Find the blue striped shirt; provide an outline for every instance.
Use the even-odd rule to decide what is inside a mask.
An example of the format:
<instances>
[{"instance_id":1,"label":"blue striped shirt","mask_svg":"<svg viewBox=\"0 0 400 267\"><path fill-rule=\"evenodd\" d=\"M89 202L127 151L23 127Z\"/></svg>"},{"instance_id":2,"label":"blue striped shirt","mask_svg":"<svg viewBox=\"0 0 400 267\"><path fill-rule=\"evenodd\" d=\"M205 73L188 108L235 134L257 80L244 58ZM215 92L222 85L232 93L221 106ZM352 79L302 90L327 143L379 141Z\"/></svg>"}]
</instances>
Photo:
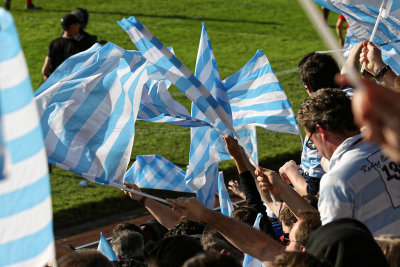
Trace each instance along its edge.
<instances>
[{"instance_id":1,"label":"blue striped shirt","mask_svg":"<svg viewBox=\"0 0 400 267\"><path fill-rule=\"evenodd\" d=\"M321 165L321 159L322 157L318 150L310 150L306 145L306 141L305 139L303 146L303 148L301 158L300 171L303 176L307 176L313 178L321 178L325 173Z\"/></svg>"},{"instance_id":2,"label":"blue striped shirt","mask_svg":"<svg viewBox=\"0 0 400 267\"><path fill-rule=\"evenodd\" d=\"M329 165L329 170L322 178L320 188L320 196L318 206L321 216L322 224L326 224L334 220L346 217L358 219L365 224L370 229L374 236L382 234L400 235L400 166L391 160L382 153L379 147L366 142L361 139L361 135L357 135L347 139L336 149L331 158Z\"/></svg>"}]
</instances>

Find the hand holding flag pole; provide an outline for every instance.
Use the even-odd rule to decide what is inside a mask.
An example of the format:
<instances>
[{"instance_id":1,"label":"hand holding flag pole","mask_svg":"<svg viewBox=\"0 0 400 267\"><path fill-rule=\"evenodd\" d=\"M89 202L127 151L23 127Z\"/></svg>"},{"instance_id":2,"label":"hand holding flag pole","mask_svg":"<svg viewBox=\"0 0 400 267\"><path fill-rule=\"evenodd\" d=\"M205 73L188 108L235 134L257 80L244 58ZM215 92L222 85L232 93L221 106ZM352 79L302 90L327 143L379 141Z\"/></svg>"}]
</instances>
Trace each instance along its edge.
<instances>
[{"instance_id":1,"label":"hand holding flag pole","mask_svg":"<svg viewBox=\"0 0 400 267\"><path fill-rule=\"evenodd\" d=\"M375 36L377 28L380 22L381 18L386 18L389 14L393 1L394 0L383 0L382 3L381 7L380 7L378 16L373 29L372 33L370 37L369 42L373 42L373 40ZM362 65L361 70L361 72L362 74L365 69L365 61Z\"/></svg>"},{"instance_id":2,"label":"hand holding flag pole","mask_svg":"<svg viewBox=\"0 0 400 267\"><path fill-rule=\"evenodd\" d=\"M122 190L126 191L152 199L166 204L170 205L172 204L168 202L164 199L153 196L145 193L128 188L123 185L117 183L111 182L110 181L110 186L112 186L116 188L118 188Z\"/></svg>"}]
</instances>

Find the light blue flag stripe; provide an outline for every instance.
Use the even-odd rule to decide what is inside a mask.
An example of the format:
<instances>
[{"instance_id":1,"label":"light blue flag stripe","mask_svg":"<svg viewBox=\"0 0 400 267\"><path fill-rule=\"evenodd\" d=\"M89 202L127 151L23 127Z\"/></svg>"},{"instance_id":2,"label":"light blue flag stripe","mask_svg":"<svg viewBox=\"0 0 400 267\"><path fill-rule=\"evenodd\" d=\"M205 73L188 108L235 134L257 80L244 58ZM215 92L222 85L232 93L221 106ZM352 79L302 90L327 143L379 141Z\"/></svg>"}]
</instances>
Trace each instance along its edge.
<instances>
[{"instance_id":1,"label":"light blue flag stripe","mask_svg":"<svg viewBox=\"0 0 400 267\"><path fill-rule=\"evenodd\" d=\"M194 192L187 187L184 179L185 177L185 172L177 166L160 155L138 155L136 160L126 173L124 180L125 182L134 183L143 188L147 188L187 192Z\"/></svg>"},{"instance_id":2,"label":"light blue flag stripe","mask_svg":"<svg viewBox=\"0 0 400 267\"><path fill-rule=\"evenodd\" d=\"M101 232L100 234L100 238L97 250L101 252L104 255L111 261L115 261L119 262L120 261L118 257L111 247L107 240Z\"/></svg>"},{"instance_id":3,"label":"light blue flag stripe","mask_svg":"<svg viewBox=\"0 0 400 267\"><path fill-rule=\"evenodd\" d=\"M358 41L369 41L374 26L379 13L379 9L382 1L365 0L362 4L358 1L348 0L346 2L335 0L313 0L316 2L344 16L350 26L351 31L353 32ZM378 26L373 42L376 44L380 44L390 42L394 42L400 40L400 1L393 1L393 3L389 14L387 18L382 18ZM400 73L400 45L396 42L395 44L385 45L379 48L382 50L382 57L386 64L389 64L396 73Z\"/></svg>"},{"instance_id":4,"label":"light blue flag stripe","mask_svg":"<svg viewBox=\"0 0 400 267\"><path fill-rule=\"evenodd\" d=\"M144 56L162 72L165 71L164 75L193 102L206 116L208 118L213 122L219 117L225 125L231 129L233 128L229 120L229 116L205 87L169 50L134 17L127 19L118 22L121 27L129 34L132 40Z\"/></svg>"},{"instance_id":5,"label":"light blue flag stripe","mask_svg":"<svg viewBox=\"0 0 400 267\"><path fill-rule=\"evenodd\" d=\"M233 205L228 193L227 189L225 185L223 173L221 172L219 172L218 181L218 185L219 201L221 213L226 216L231 217L231 215L234 209Z\"/></svg>"},{"instance_id":6,"label":"light blue flag stripe","mask_svg":"<svg viewBox=\"0 0 400 267\"><path fill-rule=\"evenodd\" d=\"M46 83L37 91L35 99L41 112L41 124L46 134L45 139L49 162L63 168L77 173L88 179L98 183L109 184L110 182L121 183L127 168L130 158L134 135L134 125L138 112L143 88L148 81L146 69L146 61L138 51L127 51L109 42L103 47L91 47L91 54L87 51L69 58L50 76L49 81L53 75L63 78L54 84ZM81 64L80 68L72 69L73 73L63 73L63 65L74 65L76 61ZM82 63L85 58L86 62Z\"/></svg>"},{"instance_id":7,"label":"light blue flag stripe","mask_svg":"<svg viewBox=\"0 0 400 267\"><path fill-rule=\"evenodd\" d=\"M242 266L245 267L262 267L264 266L261 261L247 254L245 254ZM260 212L257 216L253 226L253 228L260 230L259 225L260 221L263 216Z\"/></svg>"},{"instance_id":8,"label":"light blue flag stripe","mask_svg":"<svg viewBox=\"0 0 400 267\"><path fill-rule=\"evenodd\" d=\"M36 105L32 99L32 89L28 70L19 41L12 15L0 7L0 119L1 123L0 132L1 155L0 202L0 266L44 266L48 261L53 260L55 256L50 185L42 132L40 128L38 112Z\"/></svg>"}]
</instances>

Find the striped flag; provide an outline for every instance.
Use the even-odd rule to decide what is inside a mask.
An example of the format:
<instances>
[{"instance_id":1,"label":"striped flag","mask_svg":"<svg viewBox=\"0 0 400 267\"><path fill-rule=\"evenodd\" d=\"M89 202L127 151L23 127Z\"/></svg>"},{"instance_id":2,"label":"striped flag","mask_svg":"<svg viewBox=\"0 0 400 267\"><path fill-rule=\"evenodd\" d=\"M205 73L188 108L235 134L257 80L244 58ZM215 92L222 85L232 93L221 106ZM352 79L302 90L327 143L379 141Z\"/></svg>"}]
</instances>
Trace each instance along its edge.
<instances>
[{"instance_id":1,"label":"striped flag","mask_svg":"<svg viewBox=\"0 0 400 267\"><path fill-rule=\"evenodd\" d=\"M186 185L184 178L185 178L185 172L177 166L160 155L138 155L136 160L126 173L124 181L137 184L140 188L146 188L168 190L193 193Z\"/></svg>"},{"instance_id":2,"label":"striped flag","mask_svg":"<svg viewBox=\"0 0 400 267\"><path fill-rule=\"evenodd\" d=\"M272 131L283 132L298 135L300 135L300 130L290 103L277 78L273 71L269 62L262 50L258 50L251 60L241 69L237 72L223 81L224 86L227 92L231 107L234 127L242 125L255 125Z\"/></svg>"},{"instance_id":3,"label":"striped flag","mask_svg":"<svg viewBox=\"0 0 400 267\"><path fill-rule=\"evenodd\" d=\"M226 216L232 217L231 216L231 215L234 209L233 205L228 193L224 180L223 172L219 172L218 181L218 185L219 201L221 213Z\"/></svg>"},{"instance_id":4,"label":"striped flag","mask_svg":"<svg viewBox=\"0 0 400 267\"><path fill-rule=\"evenodd\" d=\"M118 22L121 27L128 33L131 39L139 50L148 61L156 66L163 75L164 75L196 105L206 116L211 122L215 122L217 118L221 119L226 126L233 129L227 113L205 87L176 56L171 53L143 24L134 17L130 17L129 19L124 19Z\"/></svg>"},{"instance_id":5,"label":"striped flag","mask_svg":"<svg viewBox=\"0 0 400 267\"><path fill-rule=\"evenodd\" d=\"M38 104L49 162L57 166L79 174L92 181L105 184L116 183L121 183L130 159L134 136L135 121L137 116L143 88L148 80L146 69L146 61L138 51L127 51L112 43L108 43L104 46L91 49L91 54L87 51L73 56L64 61L49 78L49 82L44 83L35 94L35 99ZM58 81L52 80L52 75L64 77ZM70 68L76 64L81 64L80 67Z\"/></svg>"},{"instance_id":6,"label":"striped flag","mask_svg":"<svg viewBox=\"0 0 400 267\"><path fill-rule=\"evenodd\" d=\"M113 250L109 243L102 233L102 231L100 234L100 238L97 250L101 252L104 255L111 261L115 261L119 262L120 261L118 257L114 251Z\"/></svg>"},{"instance_id":7,"label":"striped flag","mask_svg":"<svg viewBox=\"0 0 400 267\"><path fill-rule=\"evenodd\" d=\"M218 162L222 160L227 160L231 158L225 151L225 143L222 139L221 133L228 134L232 133L220 119L216 119L214 126L219 132L215 129L208 127L191 128L191 143L188 166L185 179L189 188L198 193L197 197L210 208L214 207L216 188L217 190L218 168ZM203 83L209 92L216 100L229 116L231 122L231 112L229 102L225 90L220 79L218 69L209 38L204 23L203 24L196 64L195 76ZM207 121L206 117L197 105L192 104L192 116L197 119ZM218 151L222 151L221 155Z\"/></svg>"},{"instance_id":8,"label":"striped flag","mask_svg":"<svg viewBox=\"0 0 400 267\"><path fill-rule=\"evenodd\" d=\"M247 254L245 254L242 266L245 267L262 267L264 266L261 261ZM254 223L253 228L260 230L259 225L260 221L263 216L261 213L259 213Z\"/></svg>"},{"instance_id":9,"label":"striped flag","mask_svg":"<svg viewBox=\"0 0 400 267\"><path fill-rule=\"evenodd\" d=\"M32 89L27 66L19 41L12 15L0 7L0 118L1 154L0 205L0 266L43 266L49 261L53 260L55 256L50 188L46 157L37 109L32 97Z\"/></svg>"},{"instance_id":10,"label":"striped flag","mask_svg":"<svg viewBox=\"0 0 400 267\"><path fill-rule=\"evenodd\" d=\"M351 29L359 42L364 41L369 41L371 35L379 14L379 10L383 2L385 4L389 1L371 0L313 0L317 3L324 6L345 17ZM373 42L377 45L398 41L400 40L400 1L394 0L387 17L382 17L378 26ZM382 57L386 64L389 64L396 73L400 73L400 43L394 43L381 46L382 53Z\"/></svg>"}]
</instances>

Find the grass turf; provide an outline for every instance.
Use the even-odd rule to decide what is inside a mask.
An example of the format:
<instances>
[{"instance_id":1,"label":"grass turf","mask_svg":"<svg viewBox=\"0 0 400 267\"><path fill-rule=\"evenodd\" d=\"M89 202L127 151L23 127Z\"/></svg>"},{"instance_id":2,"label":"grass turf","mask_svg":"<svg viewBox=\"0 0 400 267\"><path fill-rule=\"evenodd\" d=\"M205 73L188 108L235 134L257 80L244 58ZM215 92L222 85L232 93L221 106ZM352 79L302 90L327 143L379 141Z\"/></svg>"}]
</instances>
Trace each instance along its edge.
<instances>
[{"instance_id":1,"label":"grass turf","mask_svg":"<svg viewBox=\"0 0 400 267\"><path fill-rule=\"evenodd\" d=\"M261 1L241 0L174 0L170 1L156 0L118 0L108 1L88 0L84 1L60 0L47 1L35 0L35 4L43 7L43 10L24 10L24 5L16 1L12 2L12 11L28 65L34 90L38 88L42 82L40 71L50 42L61 34L60 18L77 7L83 7L89 10L90 20L87 31L98 36L99 40L110 41L126 49L135 49L127 34L115 23L124 17L135 16L155 35L167 46L172 46L178 58L190 69L194 69L201 29L201 21L205 22L222 79L231 75L245 65L258 49L263 49L276 73L295 68L302 55L315 50L324 50L325 47L296 1L292 0L265 0ZM127 200L119 190L109 187L90 183L86 188L79 187L80 176L55 168L51 176L51 186L55 227L64 227L136 207L132 202ZM152 154L160 154L183 168L188 164L188 158L190 142L189 129L137 121L136 132L132 156L132 163L137 155ZM298 156L301 148L299 136L270 132L258 128L258 145L260 162L266 167L277 169L283 161ZM296 72L278 76L295 112L307 95L299 81L298 75ZM186 106L190 111L190 101L173 86L170 90L175 99ZM232 161L220 163L220 168L225 171L225 178L235 176L235 169ZM331 13L329 23L333 26L337 16Z\"/></svg>"}]
</instances>

